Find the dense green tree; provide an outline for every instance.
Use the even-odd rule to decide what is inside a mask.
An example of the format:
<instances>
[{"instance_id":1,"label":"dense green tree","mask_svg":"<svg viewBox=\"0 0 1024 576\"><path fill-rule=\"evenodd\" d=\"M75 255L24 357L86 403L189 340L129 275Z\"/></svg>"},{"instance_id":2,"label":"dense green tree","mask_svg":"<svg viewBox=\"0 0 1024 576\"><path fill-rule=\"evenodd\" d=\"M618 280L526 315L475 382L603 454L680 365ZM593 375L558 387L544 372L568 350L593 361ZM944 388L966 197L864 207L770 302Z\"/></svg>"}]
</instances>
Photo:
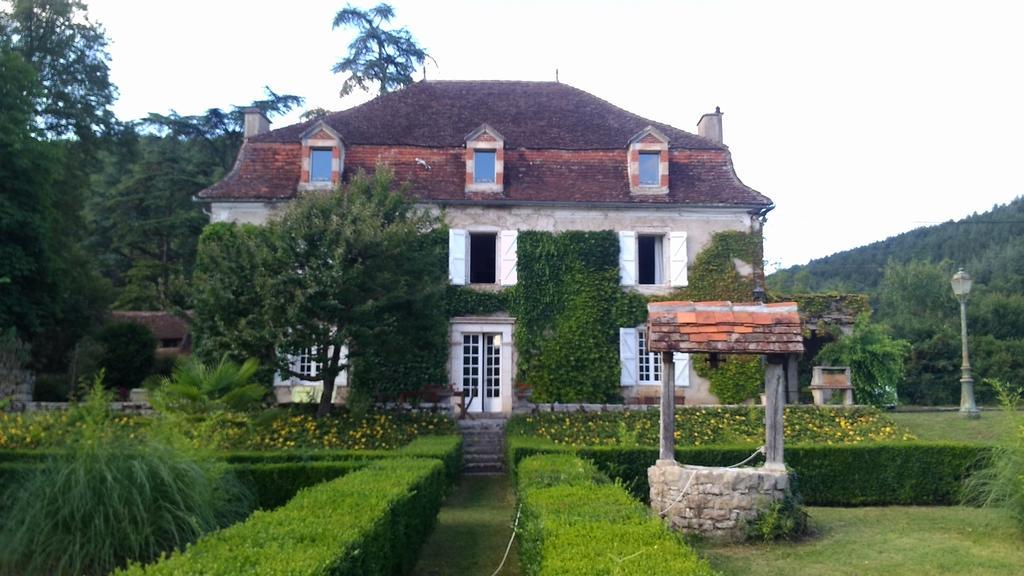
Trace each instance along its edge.
<instances>
[{"instance_id":1,"label":"dense green tree","mask_svg":"<svg viewBox=\"0 0 1024 576\"><path fill-rule=\"evenodd\" d=\"M414 207L401 191L395 190L392 171L379 167L374 175L358 174L338 191L300 196L270 227L264 304L269 322L277 332L278 370L294 377L324 383L318 415L329 413L336 378L347 366L341 347L348 346L348 364L354 366L351 383L353 392L379 398L402 390L420 388L426 379L437 385L444 384L445 333L446 329L444 307L446 245L439 231L440 219ZM320 370L311 376L292 370L287 355L295 354L312 349ZM374 365L375 375L364 379L359 367L362 359L394 362ZM403 369L412 363L416 370Z\"/></svg>"},{"instance_id":2,"label":"dense green tree","mask_svg":"<svg viewBox=\"0 0 1024 576\"><path fill-rule=\"evenodd\" d=\"M417 66L421 66L430 55L418 45L407 28L385 29L384 25L391 21L394 16L394 9L384 2L375 7L365 10L348 5L337 13L333 22L333 28L348 27L355 29L357 34L348 47L348 54L331 68L334 73L349 73L340 90L341 96L345 96L357 88L364 91L369 90L369 84L377 83L381 95L409 85L413 82L412 76Z\"/></svg>"},{"instance_id":3,"label":"dense green tree","mask_svg":"<svg viewBox=\"0 0 1024 576\"><path fill-rule=\"evenodd\" d=\"M108 276L121 290L115 307L132 309L186 309L192 307L189 286L199 234L208 218L194 199L195 194L223 177L233 165L243 138L244 108L254 105L271 116L289 111L303 101L298 96L274 93L268 86L265 98L244 106L234 106L228 111L214 108L201 115L183 116L173 112L166 115L154 114L123 132L102 156L102 164L94 180L94 194L87 208L91 230L91 246Z\"/></svg>"},{"instance_id":4,"label":"dense green tree","mask_svg":"<svg viewBox=\"0 0 1024 576\"><path fill-rule=\"evenodd\" d=\"M888 406L897 404L897 391L904 378L905 363L910 351L910 345L905 341L891 338L884 326L872 323L868 314L863 314L858 319L851 334L840 338L822 348L817 357L823 365L850 366L855 402L880 406Z\"/></svg>"},{"instance_id":5,"label":"dense green tree","mask_svg":"<svg viewBox=\"0 0 1024 576\"><path fill-rule=\"evenodd\" d=\"M11 47L36 69L41 88L35 95L35 114L39 127L51 138L74 137L81 141L90 141L116 123L109 107L116 98L116 90L109 78L109 55L106 50L107 42L103 27L89 19L85 3L79 0L5 0L0 11L0 32L10 40Z\"/></svg>"},{"instance_id":6,"label":"dense green tree","mask_svg":"<svg viewBox=\"0 0 1024 576\"><path fill-rule=\"evenodd\" d=\"M23 337L33 337L40 331L50 313L49 301L57 295L52 276L55 257L51 231L52 221L55 215L53 179L47 165L49 159L45 145L32 138L33 96L39 89L33 70L19 54L0 46L0 159L0 243L0 323L0 327L14 326Z\"/></svg>"},{"instance_id":7,"label":"dense green tree","mask_svg":"<svg viewBox=\"0 0 1024 576\"><path fill-rule=\"evenodd\" d=\"M192 326L194 341L194 354L207 364L215 363L225 356L238 364L249 358L257 358L262 365L255 379L269 386L276 364L276 337L265 315L263 284L265 280L264 263L269 231L267 227L229 223L217 223L207 226L200 237L193 283L194 312Z\"/></svg>"}]
</instances>

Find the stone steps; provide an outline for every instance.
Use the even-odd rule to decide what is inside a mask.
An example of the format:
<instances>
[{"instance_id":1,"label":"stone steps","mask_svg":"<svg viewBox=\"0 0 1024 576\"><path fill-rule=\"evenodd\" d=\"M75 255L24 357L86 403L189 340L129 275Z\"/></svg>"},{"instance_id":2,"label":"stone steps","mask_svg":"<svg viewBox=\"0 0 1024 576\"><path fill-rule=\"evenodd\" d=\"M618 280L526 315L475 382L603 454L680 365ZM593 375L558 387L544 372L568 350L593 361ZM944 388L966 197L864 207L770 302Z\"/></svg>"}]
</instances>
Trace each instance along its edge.
<instances>
[{"instance_id":1,"label":"stone steps","mask_svg":"<svg viewBox=\"0 0 1024 576\"><path fill-rule=\"evenodd\" d=\"M495 475L505 473L505 419L479 419L475 420L465 419L459 421L459 427L463 437L464 473L470 475Z\"/></svg>"}]
</instances>

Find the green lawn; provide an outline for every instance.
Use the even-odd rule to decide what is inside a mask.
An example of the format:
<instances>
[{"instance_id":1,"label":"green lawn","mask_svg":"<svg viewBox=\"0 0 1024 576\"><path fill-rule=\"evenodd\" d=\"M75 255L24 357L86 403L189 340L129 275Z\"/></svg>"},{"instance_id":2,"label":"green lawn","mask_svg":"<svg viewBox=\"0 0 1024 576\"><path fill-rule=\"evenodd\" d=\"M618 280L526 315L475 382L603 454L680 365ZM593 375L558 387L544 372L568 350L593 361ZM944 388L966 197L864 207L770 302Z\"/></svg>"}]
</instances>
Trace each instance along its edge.
<instances>
[{"instance_id":1,"label":"green lawn","mask_svg":"<svg viewBox=\"0 0 1024 576\"><path fill-rule=\"evenodd\" d=\"M762 545L704 545L701 550L724 576L812 575L889 576L911 575L918 576L955 574L960 575L1019 575L1024 568L1024 537L1008 515L999 511L957 507L889 507L885 508L808 508L817 535L802 543Z\"/></svg>"},{"instance_id":2,"label":"green lawn","mask_svg":"<svg viewBox=\"0 0 1024 576\"><path fill-rule=\"evenodd\" d=\"M489 476L483 477L463 476L455 491L445 502L439 513L437 525L422 550L418 564L413 572L414 576L489 575L498 567L512 533L516 502L508 476ZM518 546L514 544L507 561L501 572L501 576L517 576L521 574L518 558Z\"/></svg>"},{"instance_id":3,"label":"green lawn","mask_svg":"<svg viewBox=\"0 0 1024 576\"><path fill-rule=\"evenodd\" d=\"M1003 438L1006 431L1012 427L1009 414L1001 410L995 411L984 411L979 419L963 418L957 411L945 412L895 412L889 414L896 423L905 428L920 439L926 441L955 441L985 444L990 444ZM1017 421L1024 421L1024 414L1015 414Z\"/></svg>"}]
</instances>

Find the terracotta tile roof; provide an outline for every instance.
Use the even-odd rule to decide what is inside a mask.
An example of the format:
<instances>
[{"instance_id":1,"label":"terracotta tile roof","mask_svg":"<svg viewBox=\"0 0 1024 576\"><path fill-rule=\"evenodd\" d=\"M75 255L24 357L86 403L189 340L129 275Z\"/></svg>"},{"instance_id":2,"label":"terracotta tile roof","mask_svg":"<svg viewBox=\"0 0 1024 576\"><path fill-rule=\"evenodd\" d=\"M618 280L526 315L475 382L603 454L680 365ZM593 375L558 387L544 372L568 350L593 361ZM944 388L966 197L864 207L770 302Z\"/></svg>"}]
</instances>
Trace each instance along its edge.
<instances>
[{"instance_id":1,"label":"terracotta tile roof","mask_svg":"<svg viewBox=\"0 0 1024 576\"><path fill-rule=\"evenodd\" d=\"M685 352L772 354L802 353L804 351L800 318L796 302L766 304L735 304L726 301L712 302L677 302L648 303L649 349L654 352L676 351Z\"/></svg>"},{"instance_id":2,"label":"terracotta tile roof","mask_svg":"<svg viewBox=\"0 0 1024 576\"><path fill-rule=\"evenodd\" d=\"M576 88L553 82L422 82L323 119L341 135L345 145L344 180L360 169L371 171L381 162L394 168L398 181L409 184L411 194L428 201L473 200L674 204L717 206L768 207L771 200L743 184L735 174L727 147L675 128L638 117ZM301 173L301 136L311 125L310 121L278 129L250 139L241 149L235 168L222 180L198 194L203 200L283 200L295 197ZM630 195L626 154L629 139L651 124L670 138L668 195ZM504 193L474 195L465 194L465 136L486 122L505 137Z\"/></svg>"},{"instance_id":3,"label":"terracotta tile roof","mask_svg":"<svg viewBox=\"0 0 1024 576\"><path fill-rule=\"evenodd\" d=\"M120 310L109 313L113 321L137 323L147 327L158 340L173 339L185 340L189 333L189 325L187 321L168 312L158 311L127 311Z\"/></svg>"},{"instance_id":4,"label":"terracotta tile roof","mask_svg":"<svg viewBox=\"0 0 1024 576\"><path fill-rule=\"evenodd\" d=\"M462 147L469 133L486 123L504 136L506 148L578 150L625 149L630 139L646 127L653 125L669 138L671 148L700 149L724 149L723 145L665 124L651 121L626 111L582 90L556 82L482 81L428 81L415 83L404 89L383 95L359 106L330 114L323 119L343 137L346 145L370 145L436 147ZM308 121L272 131L254 138L256 142L296 142L314 121Z\"/></svg>"}]
</instances>

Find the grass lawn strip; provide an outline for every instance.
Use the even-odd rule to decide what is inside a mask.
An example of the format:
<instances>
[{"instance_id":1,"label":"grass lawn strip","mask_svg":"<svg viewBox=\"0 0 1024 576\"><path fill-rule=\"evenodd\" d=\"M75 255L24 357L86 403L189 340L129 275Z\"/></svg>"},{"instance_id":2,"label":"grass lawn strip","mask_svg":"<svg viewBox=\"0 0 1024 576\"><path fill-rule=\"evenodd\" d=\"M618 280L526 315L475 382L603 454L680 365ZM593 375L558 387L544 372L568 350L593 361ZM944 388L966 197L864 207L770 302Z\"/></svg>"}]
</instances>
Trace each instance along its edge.
<instances>
[{"instance_id":1,"label":"grass lawn strip","mask_svg":"<svg viewBox=\"0 0 1024 576\"><path fill-rule=\"evenodd\" d=\"M896 412L888 414L893 421L923 441L951 441L989 445L1004 440L1007 434L1012 434L1013 423L1009 414L1001 410L985 410L978 419L965 418L956 411L934 412ZM1017 414L1018 419L1022 416Z\"/></svg>"},{"instance_id":2,"label":"grass lawn strip","mask_svg":"<svg viewBox=\"0 0 1024 576\"><path fill-rule=\"evenodd\" d=\"M512 532L511 526L515 515L515 498L508 476L463 476L454 493L448 497L440 511L437 525L424 547L413 574L419 576L475 575L488 576L498 566ZM513 547L501 572L501 576L517 576L521 574L518 555L518 542Z\"/></svg>"},{"instance_id":3,"label":"grass lawn strip","mask_svg":"<svg viewBox=\"0 0 1024 576\"><path fill-rule=\"evenodd\" d=\"M705 545L701 551L724 576L774 576L782 573L788 576L823 575L848 576L920 576L953 574L975 576L1020 574L1024 563L1024 548L1020 544L1020 535L1008 514L994 510L957 507L889 507L885 508L809 508L813 528L818 531L817 536L798 544L748 545Z\"/></svg>"}]
</instances>

